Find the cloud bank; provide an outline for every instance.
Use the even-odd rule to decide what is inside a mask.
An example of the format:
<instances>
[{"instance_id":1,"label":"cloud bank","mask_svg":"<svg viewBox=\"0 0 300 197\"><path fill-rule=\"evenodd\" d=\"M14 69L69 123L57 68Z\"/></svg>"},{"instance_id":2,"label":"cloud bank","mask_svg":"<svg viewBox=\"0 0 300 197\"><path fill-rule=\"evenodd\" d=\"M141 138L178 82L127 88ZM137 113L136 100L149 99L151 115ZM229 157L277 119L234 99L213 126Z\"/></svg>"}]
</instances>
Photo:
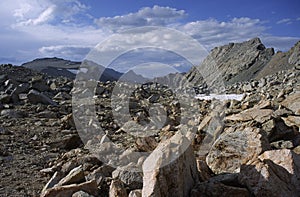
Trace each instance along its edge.
<instances>
[{"instance_id":1,"label":"cloud bank","mask_svg":"<svg viewBox=\"0 0 300 197\"><path fill-rule=\"evenodd\" d=\"M95 18L90 13L91 7L79 0L68 0L64 1L56 0L18 0L14 1L6 0L0 1L0 16L2 20L0 22L0 42L2 43L0 49L0 63L9 63L19 64L40 57L51 57L55 56L77 61L85 58L89 50L116 32L120 32L129 28L145 26L161 26L173 28L193 37L195 39L208 50L214 47L232 42L238 42L257 37L261 37L263 42L269 47L273 47L277 50L287 50L300 38L290 37L279 37L266 33L269 27L267 21L262 21L259 19L247 17L229 18L225 20L218 20L214 18L194 21L188 21L189 17L187 11L169 7L164 7L156 5L152 7L145 7L131 13L110 17L105 17ZM287 24L292 21L287 19L283 19L276 22L279 24ZM177 64L181 65L179 61Z\"/></svg>"}]
</instances>

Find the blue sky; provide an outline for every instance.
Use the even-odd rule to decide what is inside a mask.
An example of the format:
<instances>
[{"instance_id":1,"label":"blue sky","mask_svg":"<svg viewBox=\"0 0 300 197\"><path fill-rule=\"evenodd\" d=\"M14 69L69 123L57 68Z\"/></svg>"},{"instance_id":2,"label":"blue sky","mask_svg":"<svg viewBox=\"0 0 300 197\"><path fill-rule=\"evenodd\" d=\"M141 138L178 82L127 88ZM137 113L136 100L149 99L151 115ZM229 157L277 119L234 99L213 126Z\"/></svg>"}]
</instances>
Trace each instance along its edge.
<instances>
[{"instance_id":1,"label":"blue sky","mask_svg":"<svg viewBox=\"0 0 300 197\"><path fill-rule=\"evenodd\" d=\"M113 34L130 28L150 25L174 28L194 38L209 51L214 47L232 42L239 42L258 36L266 46L285 51L294 45L300 38L300 2L296 0L261 1L257 0L247 1L229 0L225 1L219 0L202 1L196 0L185 1L179 0L55 0L1 0L0 5L0 63L9 63L18 64L42 57L59 57L72 60L83 60L90 50L100 42L108 38Z\"/></svg>"}]
</instances>

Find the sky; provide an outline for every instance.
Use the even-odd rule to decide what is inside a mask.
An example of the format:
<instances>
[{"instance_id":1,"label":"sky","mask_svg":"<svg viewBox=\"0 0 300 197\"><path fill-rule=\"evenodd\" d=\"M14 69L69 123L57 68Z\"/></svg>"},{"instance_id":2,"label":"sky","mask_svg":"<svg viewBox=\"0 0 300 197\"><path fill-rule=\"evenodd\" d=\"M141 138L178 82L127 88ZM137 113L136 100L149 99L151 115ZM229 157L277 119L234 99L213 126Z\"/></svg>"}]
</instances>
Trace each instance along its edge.
<instances>
[{"instance_id":1,"label":"sky","mask_svg":"<svg viewBox=\"0 0 300 197\"><path fill-rule=\"evenodd\" d=\"M208 51L215 47L233 42L241 42L256 37L260 37L263 43L268 47L274 47L276 51L288 51L300 38L300 2L296 0L254 0L250 1L236 0L212 0L208 1L192 0L185 1L181 0L0 0L0 63L10 63L19 65L37 58L50 57L57 57L77 61L83 61L92 49L100 43L110 38L114 34L133 28L148 26L165 27L179 31L195 39ZM169 52L164 52L165 56L170 56ZM188 66L182 66L181 70L185 70ZM154 61L160 61L159 57Z\"/></svg>"}]
</instances>

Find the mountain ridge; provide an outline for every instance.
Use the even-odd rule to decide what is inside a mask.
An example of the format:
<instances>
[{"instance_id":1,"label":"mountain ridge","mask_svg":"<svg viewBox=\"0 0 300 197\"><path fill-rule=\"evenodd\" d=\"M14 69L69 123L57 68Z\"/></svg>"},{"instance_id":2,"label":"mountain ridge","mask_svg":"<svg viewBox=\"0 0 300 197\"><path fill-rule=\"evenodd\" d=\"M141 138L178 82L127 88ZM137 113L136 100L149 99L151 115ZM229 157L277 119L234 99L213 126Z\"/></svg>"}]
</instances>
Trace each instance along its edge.
<instances>
[{"instance_id":1,"label":"mountain ridge","mask_svg":"<svg viewBox=\"0 0 300 197\"><path fill-rule=\"evenodd\" d=\"M273 48L266 48L260 39L257 37L246 41L238 43L231 43L213 48L200 65L194 65L187 73L172 73L162 77L155 78L152 80L168 84L174 83L178 86L184 87L197 86L207 86L212 88L216 88L222 86L244 81L249 81L253 79L259 79L267 75L273 74L282 70L289 69L300 64L300 40L287 52L275 52ZM82 65L82 63L86 63L94 67L96 67L102 72L101 81L116 81L121 79L124 80L123 73L114 70L114 69L102 67L95 63L86 60L82 62L77 62L55 57L53 58L41 58L22 64L22 66L56 77L59 76L63 76L74 79L76 75L75 73L70 71L70 69L78 70ZM126 80L133 82L144 82L150 80L133 72L125 76Z\"/></svg>"}]
</instances>

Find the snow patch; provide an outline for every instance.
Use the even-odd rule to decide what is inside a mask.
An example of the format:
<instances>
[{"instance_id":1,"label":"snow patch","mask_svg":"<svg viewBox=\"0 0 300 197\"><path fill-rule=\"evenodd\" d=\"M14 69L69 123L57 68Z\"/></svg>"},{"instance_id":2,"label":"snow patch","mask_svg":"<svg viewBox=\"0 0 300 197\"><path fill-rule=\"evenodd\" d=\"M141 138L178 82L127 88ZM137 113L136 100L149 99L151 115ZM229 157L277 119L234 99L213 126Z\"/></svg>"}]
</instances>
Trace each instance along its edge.
<instances>
[{"instance_id":1,"label":"snow patch","mask_svg":"<svg viewBox=\"0 0 300 197\"><path fill-rule=\"evenodd\" d=\"M196 99L203 100L211 100L215 99L223 101L224 100L234 100L241 101L243 99L244 95L245 94L212 94L208 95L204 94L199 94L195 96Z\"/></svg>"}]
</instances>

